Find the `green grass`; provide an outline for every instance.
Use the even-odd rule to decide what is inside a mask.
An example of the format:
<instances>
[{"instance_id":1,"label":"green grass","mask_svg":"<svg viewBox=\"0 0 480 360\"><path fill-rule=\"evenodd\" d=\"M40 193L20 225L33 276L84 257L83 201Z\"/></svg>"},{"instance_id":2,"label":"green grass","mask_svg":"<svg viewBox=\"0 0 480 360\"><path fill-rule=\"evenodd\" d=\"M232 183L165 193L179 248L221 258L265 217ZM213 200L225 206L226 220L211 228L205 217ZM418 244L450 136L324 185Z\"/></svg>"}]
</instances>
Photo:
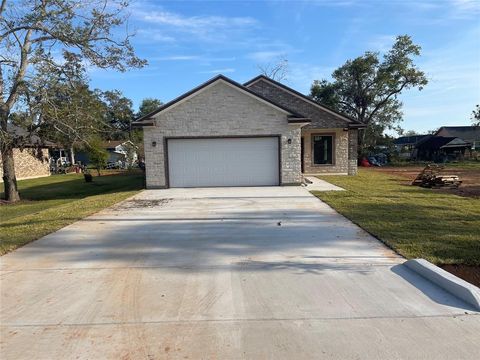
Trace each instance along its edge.
<instances>
[{"instance_id":1,"label":"green grass","mask_svg":"<svg viewBox=\"0 0 480 360\"><path fill-rule=\"evenodd\" d=\"M473 170L480 169L480 160L463 160L465 161L454 162L450 162L442 164L437 165L444 165L445 169L458 169ZM393 162L388 164L387 167L424 167L428 164L432 164L432 162L424 161L414 162L416 161L399 161Z\"/></svg>"},{"instance_id":2,"label":"green grass","mask_svg":"<svg viewBox=\"0 0 480 360\"><path fill-rule=\"evenodd\" d=\"M407 258L424 258L436 264L455 264L480 265L480 200L407 185L405 179L367 169L360 169L358 176L330 176L321 178L347 190L343 192L312 192L318 197L342 214L381 240Z\"/></svg>"},{"instance_id":3,"label":"green grass","mask_svg":"<svg viewBox=\"0 0 480 360\"><path fill-rule=\"evenodd\" d=\"M16 204L0 205L0 254L4 254L63 227L135 194L143 187L143 176L139 174L114 175L95 177L93 183L85 183L83 175L71 174L64 175L53 175L49 177L19 181L18 184L22 200Z\"/></svg>"}]
</instances>

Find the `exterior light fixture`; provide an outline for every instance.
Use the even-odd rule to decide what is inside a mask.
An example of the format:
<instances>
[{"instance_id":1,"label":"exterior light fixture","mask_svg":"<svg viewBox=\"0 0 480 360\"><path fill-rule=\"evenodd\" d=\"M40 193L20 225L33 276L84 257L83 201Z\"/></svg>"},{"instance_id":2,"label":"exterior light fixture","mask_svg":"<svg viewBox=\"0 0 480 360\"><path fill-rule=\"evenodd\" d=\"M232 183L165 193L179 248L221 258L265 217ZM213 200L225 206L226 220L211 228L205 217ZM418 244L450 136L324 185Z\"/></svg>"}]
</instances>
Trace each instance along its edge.
<instances>
[{"instance_id":1,"label":"exterior light fixture","mask_svg":"<svg viewBox=\"0 0 480 360\"><path fill-rule=\"evenodd\" d=\"M287 141L288 144L291 144L292 143L292 139L290 137Z\"/></svg>"},{"instance_id":2,"label":"exterior light fixture","mask_svg":"<svg viewBox=\"0 0 480 360\"><path fill-rule=\"evenodd\" d=\"M151 146L154 147L156 147L157 144L156 141L152 141L152 142Z\"/></svg>"}]
</instances>

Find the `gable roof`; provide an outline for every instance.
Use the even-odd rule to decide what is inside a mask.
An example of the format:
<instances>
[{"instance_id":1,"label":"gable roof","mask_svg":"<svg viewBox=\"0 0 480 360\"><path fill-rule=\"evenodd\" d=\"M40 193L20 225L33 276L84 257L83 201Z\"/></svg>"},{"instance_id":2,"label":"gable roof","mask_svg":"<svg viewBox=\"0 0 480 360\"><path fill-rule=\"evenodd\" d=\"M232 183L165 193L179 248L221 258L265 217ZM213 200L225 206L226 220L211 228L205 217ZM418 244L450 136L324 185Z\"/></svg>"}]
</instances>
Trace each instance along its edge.
<instances>
[{"instance_id":1,"label":"gable roof","mask_svg":"<svg viewBox=\"0 0 480 360\"><path fill-rule=\"evenodd\" d=\"M418 143L421 140L430 135L412 135L410 136L406 136L398 137L398 138L394 140L394 144L397 145L414 145Z\"/></svg>"},{"instance_id":2,"label":"gable roof","mask_svg":"<svg viewBox=\"0 0 480 360\"><path fill-rule=\"evenodd\" d=\"M50 141L41 138L36 131L30 133L28 130L14 124L8 123L7 126L7 132L12 136L14 143L15 147L19 146L24 147L54 147L57 145Z\"/></svg>"},{"instance_id":3,"label":"gable roof","mask_svg":"<svg viewBox=\"0 0 480 360\"><path fill-rule=\"evenodd\" d=\"M248 87L259 81L265 81L295 96L310 104L335 116L340 119L349 123L351 127L355 127L362 128L367 126L359 121L339 112L328 107L315 101L311 98L287 86L268 77L264 75L260 75L256 77L243 84L246 87Z\"/></svg>"},{"instance_id":4,"label":"gable roof","mask_svg":"<svg viewBox=\"0 0 480 360\"><path fill-rule=\"evenodd\" d=\"M107 140L102 143L102 148L107 149L113 149L120 145L127 144L135 145L129 140Z\"/></svg>"},{"instance_id":5,"label":"gable roof","mask_svg":"<svg viewBox=\"0 0 480 360\"><path fill-rule=\"evenodd\" d=\"M442 133L447 136L458 137L464 140L473 141L480 141L480 126L442 126L434 135L438 135Z\"/></svg>"},{"instance_id":6,"label":"gable roof","mask_svg":"<svg viewBox=\"0 0 480 360\"><path fill-rule=\"evenodd\" d=\"M139 126L146 125L150 125L153 120L152 117L157 114L168 109L193 96L200 91L217 82L223 82L241 91L254 98L287 114L290 122L294 123L299 122L307 123L311 121L309 118L295 112L264 97L252 91L246 87L238 83L223 75L219 75L196 87L171 101L161 106L156 110L137 119L132 124Z\"/></svg>"},{"instance_id":7,"label":"gable roof","mask_svg":"<svg viewBox=\"0 0 480 360\"><path fill-rule=\"evenodd\" d=\"M430 135L420 140L416 145L417 148L423 148L438 149L450 147L468 147L470 144L461 139L457 137L446 137L440 136Z\"/></svg>"}]
</instances>

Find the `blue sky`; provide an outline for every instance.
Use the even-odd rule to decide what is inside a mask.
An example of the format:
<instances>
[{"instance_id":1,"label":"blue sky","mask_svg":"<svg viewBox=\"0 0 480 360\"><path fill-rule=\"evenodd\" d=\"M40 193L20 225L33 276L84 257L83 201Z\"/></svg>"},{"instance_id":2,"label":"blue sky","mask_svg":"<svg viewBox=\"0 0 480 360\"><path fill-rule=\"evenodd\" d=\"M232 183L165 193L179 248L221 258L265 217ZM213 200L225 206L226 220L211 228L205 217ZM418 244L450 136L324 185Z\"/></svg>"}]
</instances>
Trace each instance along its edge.
<instances>
[{"instance_id":1,"label":"blue sky","mask_svg":"<svg viewBox=\"0 0 480 360\"><path fill-rule=\"evenodd\" d=\"M375 0L275 1L154 1L136 0L130 7L129 28L136 32L133 42L139 56L148 60L149 65L144 68L123 73L101 70L90 70L92 86L105 90L117 88L134 101L135 108L144 97L156 97L166 102L220 73L242 83L259 74L257 64L275 63L281 56L289 60L289 74L285 84L307 94L314 79L330 78L331 72L347 60L358 56L367 50L384 51L390 47L396 35L405 34L412 36L414 42L422 46L422 55L417 61L418 66L427 73L430 83L423 91L410 90L400 97L404 104L404 128L424 132L445 125L469 125L471 112L480 99L480 0L388 1Z\"/></svg>"}]
</instances>

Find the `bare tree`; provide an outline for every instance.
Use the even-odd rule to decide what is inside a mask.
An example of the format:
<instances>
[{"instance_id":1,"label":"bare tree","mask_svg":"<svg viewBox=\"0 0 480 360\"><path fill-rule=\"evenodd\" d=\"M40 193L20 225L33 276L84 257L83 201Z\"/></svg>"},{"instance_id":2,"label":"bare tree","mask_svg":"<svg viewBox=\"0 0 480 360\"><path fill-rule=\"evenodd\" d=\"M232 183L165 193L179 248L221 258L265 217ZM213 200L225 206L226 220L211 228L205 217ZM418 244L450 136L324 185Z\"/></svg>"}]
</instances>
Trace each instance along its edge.
<instances>
[{"instance_id":1,"label":"bare tree","mask_svg":"<svg viewBox=\"0 0 480 360\"><path fill-rule=\"evenodd\" d=\"M286 80L289 72L288 65L288 61L285 57L280 57L277 61L264 64L258 64L257 66L261 74L262 74L276 81L281 81Z\"/></svg>"},{"instance_id":2,"label":"bare tree","mask_svg":"<svg viewBox=\"0 0 480 360\"><path fill-rule=\"evenodd\" d=\"M13 140L7 130L8 121L12 110L21 106L21 99L26 98L30 103L35 95L29 93L28 83L34 80L37 75L37 69L47 64L62 69L63 58L60 54L74 54L87 63L102 68L113 68L123 72L130 67L142 67L146 62L136 56L129 39L131 35L126 27L124 35L117 37L119 27L126 24L125 10L128 5L128 0L0 0L0 133L5 199L11 201L19 200L15 175L13 151Z\"/></svg>"}]
</instances>

